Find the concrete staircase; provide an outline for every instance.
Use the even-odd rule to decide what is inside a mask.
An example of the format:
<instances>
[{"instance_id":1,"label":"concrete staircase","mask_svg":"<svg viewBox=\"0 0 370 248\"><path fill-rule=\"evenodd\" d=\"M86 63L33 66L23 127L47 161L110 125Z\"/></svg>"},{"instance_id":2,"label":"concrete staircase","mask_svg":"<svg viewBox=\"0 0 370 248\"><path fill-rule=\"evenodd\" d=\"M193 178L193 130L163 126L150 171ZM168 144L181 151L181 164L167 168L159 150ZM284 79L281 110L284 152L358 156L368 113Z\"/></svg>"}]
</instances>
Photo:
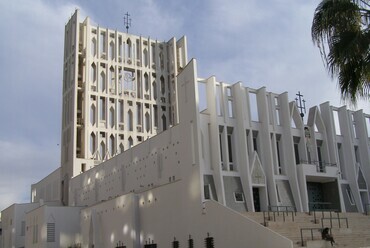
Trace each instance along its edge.
<instances>
[{"instance_id":1,"label":"concrete staircase","mask_svg":"<svg viewBox=\"0 0 370 248\"><path fill-rule=\"evenodd\" d=\"M281 212L279 214L275 211L275 222L272 212L270 212L270 218L266 220L267 227L280 234L292 240L295 248L302 247L301 242L301 228L317 228L313 231L312 229L313 241L311 239L311 231L307 230L303 231L304 247L310 248L331 247L330 242L324 241L321 238L321 233L318 229L322 228L321 217L329 218L331 212L316 212L317 223L314 223L314 216L307 213L299 213L298 211L294 217L294 222L292 219L292 213L289 213L289 217ZM338 219L334 219L338 216L332 212L332 234L336 243L334 247L357 248L370 248L370 216L357 213L340 213L339 218L348 218L348 227L347 229L345 219L340 219L341 228L339 228ZM245 215L249 218L259 223L264 224L263 216L263 212L246 212ZM324 227L330 227L330 220L324 219Z\"/></svg>"}]
</instances>

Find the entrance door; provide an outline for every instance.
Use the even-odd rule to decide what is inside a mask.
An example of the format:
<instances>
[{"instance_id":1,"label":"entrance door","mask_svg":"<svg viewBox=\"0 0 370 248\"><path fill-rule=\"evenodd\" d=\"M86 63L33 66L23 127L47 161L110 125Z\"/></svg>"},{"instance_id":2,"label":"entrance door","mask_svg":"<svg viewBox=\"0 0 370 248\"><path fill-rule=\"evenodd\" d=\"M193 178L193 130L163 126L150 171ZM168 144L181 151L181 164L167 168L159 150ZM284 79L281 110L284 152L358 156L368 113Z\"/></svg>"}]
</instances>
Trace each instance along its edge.
<instances>
[{"instance_id":1,"label":"entrance door","mask_svg":"<svg viewBox=\"0 0 370 248\"><path fill-rule=\"evenodd\" d=\"M253 197L255 212L260 212L261 210L260 201L259 188L253 188Z\"/></svg>"},{"instance_id":2,"label":"entrance door","mask_svg":"<svg viewBox=\"0 0 370 248\"><path fill-rule=\"evenodd\" d=\"M323 192L322 185L321 183L311 182L307 182L308 197L309 205L310 210L317 209L321 209L322 207L322 205L318 204L324 202Z\"/></svg>"}]
</instances>

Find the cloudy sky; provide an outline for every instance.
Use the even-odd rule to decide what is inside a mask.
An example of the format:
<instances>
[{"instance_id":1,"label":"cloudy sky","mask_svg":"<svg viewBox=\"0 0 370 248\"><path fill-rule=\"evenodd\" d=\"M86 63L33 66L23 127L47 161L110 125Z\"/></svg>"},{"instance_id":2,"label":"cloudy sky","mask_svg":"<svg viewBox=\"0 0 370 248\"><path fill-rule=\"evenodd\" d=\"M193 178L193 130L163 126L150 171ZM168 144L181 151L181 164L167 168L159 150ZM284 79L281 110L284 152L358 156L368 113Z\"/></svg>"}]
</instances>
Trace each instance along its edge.
<instances>
[{"instance_id":1,"label":"cloudy sky","mask_svg":"<svg viewBox=\"0 0 370 248\"><path fill-rule=\"evenodd\" d=\"M187 35L189 58L198 58L198 75L205 78L214 74L218 80L230 83L241 81L248 87L257 88L266 86L268 91L279 93L287 91L293 101L297 92L301 91L309 107L329 100L333 106L342 106L336 84L326 73L318 49L311 43L310 30L313 12L320 0L231 0L166 0L107 0L103 1L75 0L0 0L0 94L0 211L13 203L30 202L30 184L35 183L60 166L61 96L64 30L64 25L77 7L83 16L89 16L93 22L101 26L124 31L123 16L128 10L132 18L131 33L146 36L160 40L168 40L172 37ZM370 113L370 102L360 102L357 107Z\"/></svg>"}]
</instances>

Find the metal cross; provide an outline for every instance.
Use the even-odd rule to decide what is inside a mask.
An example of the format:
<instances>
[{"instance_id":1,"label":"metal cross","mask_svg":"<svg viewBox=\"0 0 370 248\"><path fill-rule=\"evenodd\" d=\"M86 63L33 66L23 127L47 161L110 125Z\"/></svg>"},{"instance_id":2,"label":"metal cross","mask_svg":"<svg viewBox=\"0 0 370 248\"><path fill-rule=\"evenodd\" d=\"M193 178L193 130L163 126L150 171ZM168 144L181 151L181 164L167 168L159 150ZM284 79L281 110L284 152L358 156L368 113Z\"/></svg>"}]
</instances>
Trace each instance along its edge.
<instances>
[{"instance_id":1,"label":"metal cross","mask_svg":"<svg viewBox=\"0 0 370 248\"><path fill-rule=\"evenodd\" d=\"M126 28L126 31L128 34L128 30L131 26L131 21L130 14L127 12L124 16L124 24Z\"/></svg>"},{"instance_id":2,"label":"metal cross","mask_svg":"<svg viewBox=\"0 0 370 248\"><path fill-rule=\"evenodd\" d=\"M304 115L306 112L305 102L307 102L303 99L303 95L300 92L300 91L297 92L299 93L295 95L299 97L297 98L295 98L297 106L300 111L300 115L303 120Z\"/></svg>"}]
</instances>

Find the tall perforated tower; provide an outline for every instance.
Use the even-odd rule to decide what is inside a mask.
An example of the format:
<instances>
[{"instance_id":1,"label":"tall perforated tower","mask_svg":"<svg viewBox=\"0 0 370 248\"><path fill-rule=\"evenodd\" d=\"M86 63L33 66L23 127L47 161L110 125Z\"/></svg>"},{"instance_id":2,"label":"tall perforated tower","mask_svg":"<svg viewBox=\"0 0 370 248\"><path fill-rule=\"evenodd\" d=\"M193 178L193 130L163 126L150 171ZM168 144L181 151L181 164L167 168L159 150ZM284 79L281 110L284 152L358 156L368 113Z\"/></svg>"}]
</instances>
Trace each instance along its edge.
<instances>
[{"instance_id":1,"label":"tall perforated tower","mask_svg":"<svg viewBox=\"0 0 370 248\"><path fill-rule=\"evenodd\" d=\"M161 42L147 38L91 25L88 17L80 24L78 9L65 26L63 86L62 133L61 159L62 169L61 176L62 202L67 205L69 179L93 167L119 153L178 123L177 88L177 75L187 63L187 55L186 36L177 41L174 37L167 42Z\"/></svg>"}]
</instances>

